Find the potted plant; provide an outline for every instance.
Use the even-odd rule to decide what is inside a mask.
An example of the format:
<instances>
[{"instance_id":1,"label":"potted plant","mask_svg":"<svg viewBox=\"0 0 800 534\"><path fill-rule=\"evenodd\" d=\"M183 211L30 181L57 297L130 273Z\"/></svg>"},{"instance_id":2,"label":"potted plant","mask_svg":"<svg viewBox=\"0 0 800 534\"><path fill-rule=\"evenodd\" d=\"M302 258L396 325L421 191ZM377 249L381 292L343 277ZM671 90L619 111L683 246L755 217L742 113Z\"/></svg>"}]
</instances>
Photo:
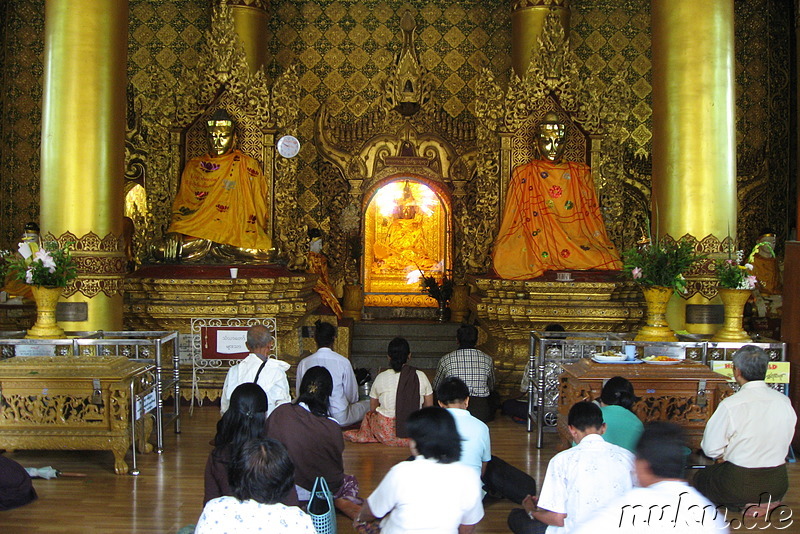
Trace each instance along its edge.
<instances>
[{"instance_id":1,"label":"potted plant","mask_svg":"<svg viewBox=\"0 0 800 534\"><path fill-rule=\"evenodd\" d=\"M729 258L715 261L717 279L719 284L719 294L724 306L724 324L711 340L720 342L741 341L748 342L752 340L743 329L742 324L744 306L751 295L751 291L756 288L757 278L752 274L753 266L750 262L743 264L744 255L743 250L738 250L734 258L729 254Z\"/></svg>"},{"instance_id":2,"label":"potted plant","mask_svg":"<svg viewBox=\"0 0 800 534\"><path fill-rule=\"evenodd\" d=\"M15 279L30 285L37 305L37 321L28 332L27 338L64 338L64 332L57 324L55 316L56 306L64 287L77 276L77 269L69 250L69 244L60 247L56 241L45 241L43 247L39 247L37 241L24 241L18 244L18 251L15 255L6 251L2 254L5 260L3 273L8 274Z\"/></svg>"},{"instance_id":3,"label":"potted plant","mask_svg":"<svg viewBox=\"0 0 800 534\"><path fill-rule=\"evenodd\" d=\"M692 243L687 240L674 241L666 240L656 240L652 243L645 239L635 248L625 251L623 255L623 271L636 283L642 287L647 307L646 324L639 331L635 339L643 341L677 341L677 337L666 322L666 306L675 291L682 293L686 291L686 281L684 274L700 259L704 256L696 252Z\"/></svg>"},{"instance_id":4,"label":"potted plant","mask_svg":"<svg viewBox=\"0 0 800 534\"><path fill-rule=\"evenodd\" d=\"M453 279L443 271L441 273L433 272L426 274L418 267L415 273L419 273L419 281L421 290L437 301L438 306L437 319L440 322L445 322L449 320L449 311L448 304L453 294L453 290L455 285ZM439 274L438 278L435 274Z\"/></svg>"}]
</instances>

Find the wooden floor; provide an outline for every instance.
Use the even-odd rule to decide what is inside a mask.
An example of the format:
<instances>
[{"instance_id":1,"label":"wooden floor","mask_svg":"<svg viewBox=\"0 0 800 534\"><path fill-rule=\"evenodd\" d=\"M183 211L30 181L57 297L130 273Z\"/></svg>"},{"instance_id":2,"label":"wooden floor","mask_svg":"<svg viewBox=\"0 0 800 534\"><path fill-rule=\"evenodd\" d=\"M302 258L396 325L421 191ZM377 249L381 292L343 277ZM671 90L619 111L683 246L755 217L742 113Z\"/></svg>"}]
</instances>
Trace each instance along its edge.
<instances>
[{"instance_id":1,"label":"wooden floor","mask_svg":"<svg viewBox=\"0 0 800 534\"><path fill-rule=\"evenodd\" d=\"M183 432L177 436L169 428L165 433L166 449L162 455L150 454L138 456L141 473L138 477L114 475L111 452L90 452L19 451L6 454L27 467L52 466L62 471L86 473L86 478L61 478L33 482L40 498L26 507L0 513L0 534L67 533L106 533L155 532L174 533L179 527L196 522L202 508L203 472L218 414L218 407L207 406L195 409L191 416L186 409L183 418ZM503 416L490 424L494 454L528 472L540 483L548 461L555 452L556 438L555 434L545 434L545 448L536 450L534 433L528 434L523 426ZM407 457L410 451L376 444L347 444L345 452L346 471L355 475L360 480L362 496L368 496L391 466ZM494 501L487 504L484 518L476 530L480 533L508 532L505 519L514 504L506 501ZM784 502L793 510L800 510L800 465L789 464L790 492ZM349 520L339 515L339 533L353 532ZM800 533L800 515L795 524L781 531L789 533Z\"/></svg>"}]
</instances>

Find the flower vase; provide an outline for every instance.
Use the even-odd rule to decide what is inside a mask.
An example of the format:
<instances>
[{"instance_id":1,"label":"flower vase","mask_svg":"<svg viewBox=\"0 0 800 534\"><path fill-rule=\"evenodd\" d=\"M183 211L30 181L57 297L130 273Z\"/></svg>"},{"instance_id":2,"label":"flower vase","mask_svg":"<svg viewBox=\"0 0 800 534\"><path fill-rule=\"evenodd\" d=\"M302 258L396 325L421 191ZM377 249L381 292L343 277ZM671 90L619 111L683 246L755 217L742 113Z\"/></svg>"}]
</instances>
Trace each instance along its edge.
<instances>
[{"instance_id":1,"label":"flower vase","mask_svg":"<svg viewBox=\"0 0 800 534\"><path fill-rule=\"evenodd\" d=\"M32 285L31 287L37 307L37 315L35 324L27 332L26 338L35 339L56 339L65 337L65 333L58 325L56 321L56 307L63 291L63 287L51 287Z\"/></svg>"},{"instance_id":2,"label":"flower vase","mask_svg":"<svg viewBox=\"0 0 800 534\"><path fill-rule=\"evenodd\" d=\"M438 307L436 317L437 321L441 323L449 322L451 315L451 311L448 305L448 301L443 300L438 301Z\"/></svg>"},{"instance_id":3,"label":"flower vase","mask_svg":"<svg viewBox=\"0 0 800 534\"><path fill-rule=\"evenodd\" d=\"M666 313L667 305L674 291L673 288L657 286L643 288L643 292L647 307L645 322L645 326L641 327L634 339L638 341L669 342L678 340L674 332L668 325L666 318Z\"/></svg>"},{"instance_id":4,"label":"flower vase","mask_svg":"<svg viewBox=\"0 0 800 534\"><path fill-rule=\"evenodd\" d=\"M743 314L744 307L751 294L751 290L747 289L729 289L721 288L717 291L724 305L724 320L723 325L711 339L711 341L720 342L748 342L753 341L742 328Z\"/></svg>"}]
</instances>

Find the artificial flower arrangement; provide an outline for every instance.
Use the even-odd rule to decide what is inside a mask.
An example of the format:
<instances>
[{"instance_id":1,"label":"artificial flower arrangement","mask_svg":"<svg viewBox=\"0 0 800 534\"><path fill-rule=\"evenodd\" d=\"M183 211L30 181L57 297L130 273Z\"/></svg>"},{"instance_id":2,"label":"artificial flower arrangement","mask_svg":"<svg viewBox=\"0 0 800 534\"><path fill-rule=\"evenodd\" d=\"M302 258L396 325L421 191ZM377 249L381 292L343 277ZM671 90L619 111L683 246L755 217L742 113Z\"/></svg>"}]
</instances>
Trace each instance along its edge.
<instances>
[{"instance_id":1,"label":"artificial flower arrangement","mask_svg":"<svg viewBox=\"0 0 800 534\"><path fill-rule=\"evenodd\" d=\"M681 293L686 292L686 280L682 274L688 270L699 260L705 256L695 252L693 243L683 239L677 242L656 240L653 244L646 240L640 243L637 248L627 250L623 254L623 269L631 278L635 282L644 287L654 287L658 286L671 288Z\"/></svg>"},{"instance_id":2,"label":"artificial flower arrangement","mask_svg":"<svg viewBox=\"0 0 800 534\"><path fill-rule=\"evenodd\" d=\"M744 252L741 250L737 250L735 259L730 257L726 259L716 261L716 271L720 287L726 289L735 289L752 290L756 288L757 278L752 274L753 266L750 262L753 258L749 258L747 263L742 264L744 257Z\"/></svg>"},{"instance_id":3,"label":"artificial flower arrangement","mask_svg":"<svg viewBox=\"0 0 800 534\"><path fill-rule=\"evenodd\" d=\"M435 275L435 271L427 275L417 265L417 270L410 272L408 276L409 283L413 283L413 278L418 277L421 290L440 303L448 303L452 297L454 285L453 279L449 277L442 271L439 280Z\"/></svg>"},{"instance_id":4,"label":"artificial flower arrangement","mask_svg":"<svg viewBox=\"0 0 800 534\"><path fill-rule=\"evenodd\" d=\"M2 256L5 261L3 268L3 274L10 273L13 278L30 285L36 285L48 287L64 287L77 276L77 269L74 261L70 254L68 243L61 247L54 241L46 241L41 249L35 242L21 242L18 246L18 254L13 254L8 251L3 251Z\"/></svg>"}]
</instances>

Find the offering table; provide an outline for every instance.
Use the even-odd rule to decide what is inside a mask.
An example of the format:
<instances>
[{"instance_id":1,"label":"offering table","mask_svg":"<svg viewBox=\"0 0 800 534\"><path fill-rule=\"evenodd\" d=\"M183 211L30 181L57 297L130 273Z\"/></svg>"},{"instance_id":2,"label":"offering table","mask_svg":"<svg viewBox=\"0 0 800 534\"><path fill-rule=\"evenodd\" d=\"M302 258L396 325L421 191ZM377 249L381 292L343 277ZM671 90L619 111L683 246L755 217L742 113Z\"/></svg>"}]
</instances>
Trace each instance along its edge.
<instances>
[{"instance_id":1,"label":"offering table","mask_svg":"<svg viewBox=\"0 0 800 534\"><path fill-rule=\"evenodd\" d=\"M567 444L571 441L567 428L567 418L570 407L575 403L583 400L592 401L599 398L605 381L615 376L625 377L633 384L635 395L641 399L634 405L633 411L645 423L658 420L667 420L681 425L686 433L689 446L693 449L699 448L705 425L721 400L733 393L725 376L712 371L707 366L695 361L685 360L675 364L662 365L645 363L633 364L598 363L586 358L573 363L563 364L560 385L558 427L559 433Z\"/></svg>"},{"instance_id":2,"label":"offering table","mask_svg":"<svg viewBox=\"0 0 800 534\"><path fill-rule=\"evenodd\" d=\"M155 381L154 365L133 361L121 356L20 356L0 361L0 449L93 450L111 450L114 455L114 467L117 475L129 472L125 456L135 439L140 450L148 452L153 449L146 440L152 428L152 417L136 420L139 409L132 406L132 397L153 389Z\"/></svg>"}]
</instances>

